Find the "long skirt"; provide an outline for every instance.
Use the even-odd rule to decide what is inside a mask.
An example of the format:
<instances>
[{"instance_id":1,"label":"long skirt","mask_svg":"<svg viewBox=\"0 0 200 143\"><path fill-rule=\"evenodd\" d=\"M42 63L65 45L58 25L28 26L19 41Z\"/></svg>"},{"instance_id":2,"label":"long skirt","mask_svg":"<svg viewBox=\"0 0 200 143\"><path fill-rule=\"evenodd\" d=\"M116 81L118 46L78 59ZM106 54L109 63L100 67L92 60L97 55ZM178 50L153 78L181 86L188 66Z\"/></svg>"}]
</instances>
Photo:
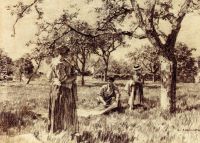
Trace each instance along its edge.
<instances>
[{"instance_id":1,"label":"long skirt","mask_svg":"<svg viewBox=\"0 0 200 143\"><path fill-rule=\"evenodd\" d=\"M134 88L132 89L131 94L129 98L129 99L128 103L131 108L135 105L142 105L144 101L142 100L144 100L143 89L143 85L140 83L135 82Z\"/></svg>"},{"instance_id":2,"label":"long skirt","mask_svg":"<svg viewBox=\"0 0 200 143\"><path fill-rule=\"evenodd\" d=\"M76 91L77 85L73 83L72 88L69 88L65 86L57 86L53 85L51 88L50 92L49 109L49 118L48 131L53 133L57 132L66 131L70 133L68 134L72 134L78 131L78 121L76 107L77 92Z\"/></svg>"},{"instance_id":3,"label":"long skirt","mask_svg":"<svg viewBox=\"0 0 200 143\"><path fill-rule=\"evenodd\" d=\"M143 94L143 84L136 82L135 81L134 90L134 99L132 100L136 101L136 96L140 97L139 98L139 104L142 104L143 102L143 97L144 99Z\"/></svg>"}]
</instances>

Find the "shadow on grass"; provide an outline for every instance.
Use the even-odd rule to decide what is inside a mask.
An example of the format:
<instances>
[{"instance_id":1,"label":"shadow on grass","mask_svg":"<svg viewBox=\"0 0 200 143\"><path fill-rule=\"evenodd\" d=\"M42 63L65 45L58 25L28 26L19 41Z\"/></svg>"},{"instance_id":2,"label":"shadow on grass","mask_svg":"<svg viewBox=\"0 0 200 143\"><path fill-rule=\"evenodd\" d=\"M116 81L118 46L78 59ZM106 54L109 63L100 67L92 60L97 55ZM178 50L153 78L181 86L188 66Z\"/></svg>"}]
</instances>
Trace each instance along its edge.
<instances>
[{"instance_id":1,"label":"shadow on grass","mask_svg":"<svg viewBox=\"0 0 200 143\"><path fill-rule=\"evenodd\" d=\"M100 87L106 84L107 83L88 83L83 86L85 87L90 87L88 88L95 87Z\"/></svg>"},{"instance_id":2,"label":"shadow on grass","mask_svg":"<svg viewBox=\"0 0 200 143\"><path fill-rule=\"evenodd\" d=\"M13 128L16 128L20 131L22 127L27 127L25 126L31 125L33 124L33 120L39 119L42 116L39 114L37 114L34 112L25 107L23 107L19 110L17 110L13 112L9 111L1 111L0 114L0 129L1 131L6 133L7 135L9 131L9 129Z\"/></svg>"},{"instance_id":3,"label":"shadow on grass","mask_svg":"<svg viewBox=\"0 0 200 143\"><path fill-rule=\"evenodd\" d=\"M184 109L182 108L177 108L177 110L175 110L179 113L183 113L182 112L196 110L200 110L200 104L198 104L189 106L187 105Z\"/></svg>"},{"instance_id":4,"label":"shadow on grass","mask_svg":"<svg viewBox=\"0 0 200 143\"><path fill-rule=\"evenodd\" d=\"M130 139L129 138L128 134L126 133L113 133L113 131L105 131L99 130L95 135L91 132L87 131L83 131L82 135L80 137L79 141L82 142L92 143L99 142L103 142L118 143L128 143L134 140L134 138Z\"/></svg>"},{"instance_id":5,"label":"shadow on grass","mask_svg":"<svg viewBox=\"0 0 200 143\"><path fill-rule=\"evenodd\" d=\"M196 104L198 105L194 105L186 107L185 111L186 110L187 111L196 110L200 110L200 104Z\"/></svg>"},{"instance_id":6,"label":"shadow on grass","mask_svg":"<svg viewBox=\"0 0 200 143\"><path fill-rule=\"evenodd\" d=\"M152 109L158 106L158 102L157 100L153 100L146 98L145 97L144 102L143 104L136 104L133 106L133 110L138 109L142 109L142 111L147 111ZM114 112L112 111L117 112L120 114L121 113L125 113L125 112L129 107L130 106L126 103L129 101L123 101L120 107L115 109L110 112Z\"/></svg>"}]
</instances>

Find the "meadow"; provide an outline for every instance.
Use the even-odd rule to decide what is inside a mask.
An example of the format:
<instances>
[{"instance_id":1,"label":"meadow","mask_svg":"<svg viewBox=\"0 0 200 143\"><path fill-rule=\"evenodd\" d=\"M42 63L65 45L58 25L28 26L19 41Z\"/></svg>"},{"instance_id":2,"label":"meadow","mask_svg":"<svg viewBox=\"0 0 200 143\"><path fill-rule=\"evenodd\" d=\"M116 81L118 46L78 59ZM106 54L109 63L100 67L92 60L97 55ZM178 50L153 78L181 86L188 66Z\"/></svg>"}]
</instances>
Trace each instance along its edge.
<instances>
[{"instance_id":1,"label":"meadow","mask_svg":"<svg viewBox=\"0 0 200 143\"><path fill-rule=\"evenodd\" d=\"M85 143L191 143L189 142L200 143L200 93L199 95L200 88L200 84L188 83L177 83L177 110L176 114L171 115L168 113L161 111L159 107L159 98L160 88L159 83L146 82L144 89L145 102L146 108L138 108L130 112L127 108L123 108L120 112L113 112L105 115L99 116L79 117L79 128L81 136L80 142ZM55 136L47 140L48 136L47 132L48 112L48 104L49 84L44 78L36 81L32 81L29 85L22 83L12 81L0 83L0 143L21 143L25 140L16 139L16 137L27 135L32 135L39 139L31 142L35 143L39 142L68 143L64 133ZM85 109L87 110L100 108L96 101L96 97L101 86L105 83L95 79L87 78L85 87L78 86L78 98L77 105L79 109ZM128 97L126 93L123 89L126 81L115 81L119 87L122 94L122 99L125 105L127 101ZM32 139L28 137L29 142Z\"/></svg>"}]
</instances>

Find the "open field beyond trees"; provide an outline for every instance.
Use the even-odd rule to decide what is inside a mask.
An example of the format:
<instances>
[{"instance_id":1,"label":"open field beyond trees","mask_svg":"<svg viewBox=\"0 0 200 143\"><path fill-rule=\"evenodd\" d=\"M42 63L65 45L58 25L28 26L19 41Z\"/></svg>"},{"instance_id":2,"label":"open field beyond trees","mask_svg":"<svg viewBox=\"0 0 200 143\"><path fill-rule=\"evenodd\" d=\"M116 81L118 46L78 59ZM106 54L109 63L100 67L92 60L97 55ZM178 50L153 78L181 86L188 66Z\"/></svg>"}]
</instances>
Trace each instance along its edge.
<instances>
[{"instance_id":1,"label":"open field beyond trees","mask_svg":"<svg viewBox=\"0 0 200 143\"><path fill-rule=\"evenodd\" d=\"M144 96L145 94L147 108L140 108L136 109L131 112L125 108L120 112L114 112L107 115L84 117L79 117L79 125L81 137L81 141L87 143L161 143L189 143L191 142L196 143L200 142L200 97L199 93L200 89L200 84L188 83L179 83L177 86L177 113L173 115L170 115L166 113L162 113L159 108L159 97L160 89L159 84L155 84L147 83L144 89ZM1 138L0 142L5 143L17 143L24 142L25 138L27 138L27 143L33 138L36 139L31 141L35 143L40 142L46 142L47 138L48 106L49 83L45 80L40 80L38 81L34 81L27 85L24 83L14 82L0 83L0 134ZM79 109L85 109L89 110L98 108L97 106L96 97L99 90L103 83L95 79L87 78L85 87L78 86L78 100L77 104ZM115 81L119 86L122 93L122 99L124 103L126 102L128 97L123 89L126 81ZM51 143L57 143L66 142L65 134L60 134L51 139Z\"/></svg>"}]
</instances>

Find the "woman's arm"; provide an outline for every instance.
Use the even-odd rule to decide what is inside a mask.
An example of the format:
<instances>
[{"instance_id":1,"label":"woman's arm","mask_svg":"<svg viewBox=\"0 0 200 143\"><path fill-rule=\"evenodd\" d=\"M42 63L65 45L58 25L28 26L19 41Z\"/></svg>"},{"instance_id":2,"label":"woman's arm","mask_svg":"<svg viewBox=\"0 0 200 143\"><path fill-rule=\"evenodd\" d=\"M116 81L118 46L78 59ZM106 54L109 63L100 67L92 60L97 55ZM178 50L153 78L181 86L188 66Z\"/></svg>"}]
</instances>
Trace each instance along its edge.
<instances>
[{"instance_id":1,"label":"woman's arm","mask_svg":"<svg viewBox=\"0 0 200 143\"><path fill-rule=\"evenodd\" d=\"M50 83L51 81L53 85L57 85L60 86L61 84L59 80L56 75L55 70L53 66L52 65L50 70L47 74L47 78Z\"/></svg>"},{"instance_id":2,"label":"woman's arm","mask_svg":"<svg viewBox=\"0 0 200 143\"><path fill-rule=\"evenodd\" d=\"M50 68L50 69L47 73L47 75L46 75L49 82L52 82L55 77L54 68L54 67L51 63Z\"/></svg>"},{"instance_id":3,"label":"woman's arm","mask_svg":"<svg viewBox=\"0 0 200 143\"><path fill-rule=\"evenodd\" d=\"M59 80L62 84L62 82L69 83L70 83L76 80L77 78L77 77L73 70L73 67L69 65L66 66L65 64L60 64L59 68L58 77Z\"/></svg>"}]
</instances>

